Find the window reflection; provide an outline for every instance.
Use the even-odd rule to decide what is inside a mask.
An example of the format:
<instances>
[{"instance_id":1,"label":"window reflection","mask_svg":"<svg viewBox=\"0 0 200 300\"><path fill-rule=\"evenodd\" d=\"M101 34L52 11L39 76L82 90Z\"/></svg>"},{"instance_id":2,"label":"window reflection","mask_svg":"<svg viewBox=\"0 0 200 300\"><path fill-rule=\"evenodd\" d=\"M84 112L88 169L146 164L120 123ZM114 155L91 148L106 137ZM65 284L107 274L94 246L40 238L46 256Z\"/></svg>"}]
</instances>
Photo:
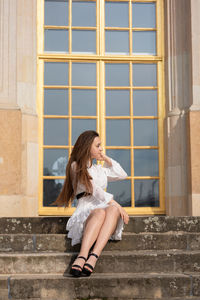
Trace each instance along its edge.
<instances>
[{"instance_id":1,"label":"window reflection","mask_svg":"<svg viewBox=\"0 0 200 300\"><path fill-rule=\"evenodd\" d=\"M105 26L108 27L127 27L129 26L128 22L129 18L129 11L128 2L106 2L105 5Z\"/></svg>"},{"instance_id":2,"label":"window reflection","mask_svg":"<svg viewBox=\"0 0 200 300\"><path fill-rule=\"evenodd\" d=\"M129 90L106 90L106 115L109 116L129 116L130 114L130 94Z\"/></svg>"},{"instance_id":3,"label":"window reflection","mask_svg":"<svg viewBox=\"0 0 200 300\"><path fill-rule=\"evenodd\" d=\"M44 84L47 85L68 85L68 63L62 62L45 62L44 67Z\"/></svg>"},{"instance_id":4,"label":"window reflection","mask_svg":"<svg viewBox=\"0 0 200 300\"><path fill-rule=\"evenodd\" d=\"M135 200L135 206L138 207L159 207L159 181L155 179L151 180L135 180L134 186Z\"/></svg>"},{"instance_id":5,"label":"window reflection","mask_svg":"<svg viewBox=\"0 0 200 300\"><path fill-rule=\"evenodd\" d=\"M109 182L107 190L109 193L113 194L113 197L121 206L126 207L130 207L131 205L131 181L129 180L122 180L124 181L114 182Z\"/></svg>"},{"instance_id":6,"label":"window reflection","mask_svg":"<svg viewBox=\"0 0 200 300\"><path fill-rule=\"evenodd\" d=\"M45 0L45 25L68 26L68 0Z\"/></svg>"},{"instance_id":7,"label":"window reflection","mask_svg":"<svg viewBox=\"0 0 200 300\"><path fill-rule=\"evenodd\" d=\"M75 86L96 86L96 63L72 63L72 85Z\"/></svg>"},{"instance_id":8,"label":"window reflection","mask_svg":"<svg viewBox=\"0 0 200 300\"><path fill-rule=\"evenodd\" d=\"M119 64L111 63L107 63L105 67L106 79L106 86L129 86L129 64L125 63L117 63Z\"/></svg>"},{"instance_id":9,"label":"window reflection","mask_svg":"<svg viewBox=\"0 0 200 300\"><path fill-rule=\"evenodd\" d=\"M51 206L51 207L56 206L51 204L56 200L56 199L61 191L62 187L64 183L64 180L60 180L57 184L56 180L49 179L45 179L43 182L43 206L46 207Z\"/></svg>"},{"instance_id":10,"label":"window reflection","mask_svg":"<svg viewBox=\"0 0 200 300\"><path fill-rule=\"evenodd\" d=\"M157 90L133 90L133 112L134 116L157 116Z\"/></svg>"},{"instance_id":11,"label":"window reflection","mask_svg":"<svg viewBox=\"0 0 200 300\"><path fill-rule=\"evenodd\" d=\"M96 31L92 30L72 30L72 52L84 52L92 54L96 53Z\"/></svg>"},{"instance_id":12,"label":"window reflection","mask_svg":"<svg viewBox=\"0 0 200 300\"><path fill-rule=\"evenodd\" d=\"M155 3L132 3L132 13L133 27L146 28L155 28L156 26L156 8Z\"/></svg>"},{"instance_id":13,"label":"window reflection","mask_svg":"<svg viewBox=\"0 0 200 300\"><path fill-rule=\"evenodd\" d=\"M143 55L156 55L156 32L152 31L134 31L133 34L133 40L132 38L133 46L133 52L134 54Z\"/></svg>"},{"instance_id":14,"label":"window reflection","mask_svg":"<svg viewBox=\"0 0 200 300\"><path fill-rule=\"evenodd\" d=\"M137 176L159 176L158 159L158 150L156 149L135 149L134 152L134 175Z\"/></svg>"},{"instance_id":15,"label":"window reflection","mask_svg":"<svg viewBox=\"0 0 200 300\"><path fill-rule=\"evenodd\" d=\"M158 135L157 120L134 120L134 145L137 146L157 146L158 144Z\"/></svg>"},{"instance_id":16,"label":"window reflection","mask_svg":"<svg viewBox=\"0 0 200 300\"><path fill-rule=\"evenodd\" d=\"M44 149L44 176L65 176L65 172L68 159L68 150L62 149ZM56 179L56 183L60 182L60 179Z\"/></svg>"},{"instance_id":17,"label":"window reflection","mask_svg":"<svg viewBox=\"0 0 200 300\"><path fill-rule=\"evenodd\" d=\"M59 30L55 29L55 30L50 29L46 29L45 32L45 51L51 51L64 52L68 52L68 30L63 30L65 29Z\"/></svg>"},{"instance_id":18,"label":"window reflection","mask_svg":"<svg viewBox=\"0 0 200 300\"><path fill-rule=\"evenodd\" d=\"M64 89L44 89L44 114L47 115L68 115L68 90Z\"/></svg>"},{"instance_id":19,"label":"window reflection","mask_svg":"<svg viewBox=\"0 0 200 300\"><path fill-rule=\"evenodd\" d=\"M130 121L121 119L122 120L107 120L106 123L106 144L109 146L129 146L130 144Z\"/></svg>"},{"instance_id":20,"label":"window reflection","mask_svg":"<svg viewBox=\"0 0 200 300\"><path fill-rule=\"evenodd\" d=\"M95 116L96 114L96 90L82 89L72 89L72 115L76 115L76 116L80 115L85 116Z\"/></svg>"},{"instance_id":21,"label":"window reflection","mask_svg":"<svg viewBox=\"0 0 200 300\"><path fill-rule=\"evenodd\" d=\"M133 85L136 86L153 86L153 87L157 86L157 65L155 64L133 64Z\"/></svg>"},{"instance_id":22,"label":"window reflection","mask_svg":"<svg viewBox=\"0 0 200 300\"><path fill-rule=\"evenodd\" d=\"M82 1L75 1L73 0L72 3L72 26L80 26L78 27L90 26L95 27L96 25L96 2Z\"/></svg>"},{"instance_id":23,"label":"window reflection","mask_svg":"<svg viewBox=\"0 0 200 300\"><path fill-rule=\"evenodd\" d=\"M106 30L105 37L105 52L111 54L121 54L128 55L129 53L129 32L127 31L112 31Z\"/></svg>"},{"instance_id":24,"label":"window reflection","mask_svg":"<svg viewBox=\"0 0 200 300\"><path fill-rule=\"evenodd\" d=\"M47 145L68 145L68 120L66 119L44 119L44 144Z\"/></svg>"}]
</instances>

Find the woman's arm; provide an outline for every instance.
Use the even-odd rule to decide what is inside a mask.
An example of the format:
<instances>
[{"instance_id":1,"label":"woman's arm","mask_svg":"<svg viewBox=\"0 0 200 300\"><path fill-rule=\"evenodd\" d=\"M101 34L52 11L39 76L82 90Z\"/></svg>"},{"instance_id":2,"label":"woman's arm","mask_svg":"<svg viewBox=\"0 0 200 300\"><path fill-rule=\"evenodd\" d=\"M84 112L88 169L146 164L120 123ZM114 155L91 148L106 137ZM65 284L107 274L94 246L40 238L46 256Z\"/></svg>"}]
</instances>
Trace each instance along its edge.
<instances>
[{"instance_id":1,"label":"woman's arm","mask_svg":"<svg viewBox=\"0 0 200 300\"><path fill-rule=\"evenodd\" d=\"M111 205L112 205L116 206L119 210L121 217L125 224L128 224L129 220L129 216L128 215L122 206L117 202L113 199L108 203Z\"/></svg>"}]
</instances>

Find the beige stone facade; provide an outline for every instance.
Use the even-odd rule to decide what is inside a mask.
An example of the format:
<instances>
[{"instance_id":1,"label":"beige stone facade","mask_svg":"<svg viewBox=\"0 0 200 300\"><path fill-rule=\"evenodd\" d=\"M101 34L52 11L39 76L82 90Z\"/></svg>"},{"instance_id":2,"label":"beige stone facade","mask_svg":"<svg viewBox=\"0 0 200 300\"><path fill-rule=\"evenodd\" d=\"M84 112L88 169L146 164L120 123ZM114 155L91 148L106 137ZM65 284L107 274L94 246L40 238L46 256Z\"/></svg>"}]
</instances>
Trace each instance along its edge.
<instances>
[{"instance_id":1,"label":"beige stone facade","mask_svg":"<svg viewBox=\"0 0 200 300\"><path fill-rule=\"evenodd\" d=\"M0 216L38 216L38 169L39 161L37 100L36 96L37 84L36 78L37 66L37 47L36 42L37 24L36 20L37 12L37 0L0 0L0 67L0 189L0 201L1 205ZM164 0L165 22L165 78L166 108L165 131L165 173L166 215L200 215L200 75L200 0Z\"/></svg>"}]
</instances>

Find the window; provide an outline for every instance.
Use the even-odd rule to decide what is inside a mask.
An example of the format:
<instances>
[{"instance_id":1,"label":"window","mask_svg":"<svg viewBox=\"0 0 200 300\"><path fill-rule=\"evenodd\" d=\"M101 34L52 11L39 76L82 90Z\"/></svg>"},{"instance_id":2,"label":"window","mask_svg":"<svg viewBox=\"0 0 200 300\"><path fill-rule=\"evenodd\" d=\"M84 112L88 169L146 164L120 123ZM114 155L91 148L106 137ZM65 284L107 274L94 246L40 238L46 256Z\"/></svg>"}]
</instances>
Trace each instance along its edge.
<instances>
[{"instance_id":1,"label":"window","mask_svg":"<svg viewBox=\"0 0 200 300\"><path fill-rule=\"evenodd\" d=\"M107 154L118 161L128 173L128 179L115 183L109 183L108 191L114 194L116 199L131 214L165 214L164 201L164 156L163 151L164 87L163 76L164 71L163 54L163 0L84 1L80 0L39 0L38 8L38 104L40 143L40 173L39 196L39 213L45 215L72 214L76 201L67 209L55 207L51 205L61 190L65 176L65 168L73 146L79 134L85 130L92 129L97 130L100 134L103 145Z\"/></svg>"}]
</instances>

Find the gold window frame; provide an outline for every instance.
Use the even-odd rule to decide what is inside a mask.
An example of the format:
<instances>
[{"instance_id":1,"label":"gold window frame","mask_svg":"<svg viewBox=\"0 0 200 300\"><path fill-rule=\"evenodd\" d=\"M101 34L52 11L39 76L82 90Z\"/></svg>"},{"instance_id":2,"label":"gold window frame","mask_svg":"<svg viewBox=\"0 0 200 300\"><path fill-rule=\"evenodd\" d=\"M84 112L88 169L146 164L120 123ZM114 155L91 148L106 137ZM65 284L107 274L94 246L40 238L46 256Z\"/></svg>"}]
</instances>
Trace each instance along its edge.
<instances>
[{"instance_id":1,"label":"gold window frame","mask_svg":"<svg viewBox=\"0 0 200 300\"><path fill-rule=\"evenodd\" d=\"M97 22L96 27L83 27L88 30L96 29L96 54L89 55L85 54L72 54L72 28L78 29L82 28L72 26L72 19L69 13L69 26L44 26L44 0L37 0L37 109L39 121L39 180L38 197L39 215L71 215L75 209L71 207L67 208L47 207L43 207L43 179L47 178L43 174L43 148L51 148L43 145L43 137L44 133L43 124L44 115L43 110L44 87L43 83L44 71L44 61L59 62L69 61L69 116L67 117L69 121L69 146L53 146L52 148L69 149L69 155L72 149L71 140L71 121L77 116L72 116L71 107L71 92L72 88L71 81L71 66L72 62L96 62L96 74L97 78L96 83L97 96L96 117L87 116L78 118L86 119L97 118L97 130L100 134L104 149L130 149L131 153L131 174L133 174L133 153L134 149L159 149L159 177L145 176L129 176L127 179L131 180L132 206L124 209L131 215L150 215L165 214L164 163L164 129L165 107L164 72L164 5L163 0L118 0L117 2L129 2L129 27L125 28L120 27L113 30L129 30L129 48L131 55L109 55L104 53L105 45L105 29L114 29L109 27L105 27L104 20L105 20L104 9L105 1L97 0L90 0L96 2L96 18ZM142 118L133 116L133 107L130 100L130 116L111 117L107 117L105 113L105 70L104 66L106 62L111 63L129 63L130 91L130 99L132 99L132 90L138 88L132 87L132 63L157 63L157 82L158 104L158 117L141 117L144 119L158 119L158 147L148 146L133 146L133 120ZM160 207L134 207L134 179L155 179L159 179L159 197ZM106 146L106 134L105 125L106 119L121 119L130 119L130 130L131 146ZM131 15L132 3L152 3L156 3L156 28L131 28L132 20ZM60 28L69 30L69 53L61 53L57 52L53 53L44 52L44 28L54 29ZM132 31L138 31L145 31L149 30L156 31L156 45L157 55L132 55ZM61 176L48 176L48 179L65 179ZM72 0L69 0L69 12L71 12ZM107 0L114 3L117 0ZM64 118L61 116L56 116L56 118ZM141 87L137 89L145 89L145 87ZM82 86L77 88L85 89ZM53 117L48 115L48 119ZM123 90L123 87L118 88Z\"/></svg>"}]
</instances>

